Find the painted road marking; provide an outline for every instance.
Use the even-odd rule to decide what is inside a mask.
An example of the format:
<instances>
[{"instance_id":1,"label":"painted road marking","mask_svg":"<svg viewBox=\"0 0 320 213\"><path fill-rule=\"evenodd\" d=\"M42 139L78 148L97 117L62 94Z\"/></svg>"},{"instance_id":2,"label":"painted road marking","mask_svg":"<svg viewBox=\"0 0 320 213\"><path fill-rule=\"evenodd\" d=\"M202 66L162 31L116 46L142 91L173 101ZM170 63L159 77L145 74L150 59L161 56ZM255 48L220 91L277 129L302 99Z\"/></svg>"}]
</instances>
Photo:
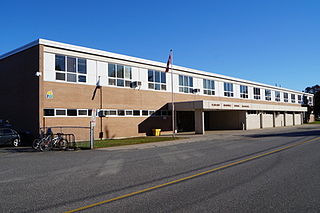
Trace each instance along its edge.
<instances>
[{"instance_id":1,"label":"painted road marking","mask_svg":"<svg viewBox=\"0 0 320 213\"><path fill-rule=\"evenodd\" d=\"M130 197L136 195L140 194L157 189L171 185L178 183L195 178L201 176L221 170L226 168L240 164L260 158L279 152L285 150L304 144L310 142L320 139L320 137L317 137L312 139L287 146L265 153L234 162L218 167L202 172L182 178L165 183L154 186L137 191L120 196L110 199L95 203L82 207L72 210L64 212L67 213L71 213L81 211L98 206L100 205L109 203L118 200Z\"/></svg>"}]
</instances>

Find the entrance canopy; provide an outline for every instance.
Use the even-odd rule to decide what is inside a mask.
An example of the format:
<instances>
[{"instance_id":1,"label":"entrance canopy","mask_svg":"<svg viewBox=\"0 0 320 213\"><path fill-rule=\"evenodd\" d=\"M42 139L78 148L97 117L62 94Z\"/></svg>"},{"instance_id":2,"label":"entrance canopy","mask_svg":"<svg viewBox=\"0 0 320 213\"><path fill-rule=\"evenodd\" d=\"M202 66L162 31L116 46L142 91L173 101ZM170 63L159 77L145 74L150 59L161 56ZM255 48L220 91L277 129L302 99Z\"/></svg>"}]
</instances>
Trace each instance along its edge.
<instances>
[{"instance_id":1,"label":"entrance canopy","mask_svg":"<svg viewBox=\"0 0 320 213\"><path fill-rule=\"evenodd\" d=\"M175 106L175 111L190 111L201 110L205 111L218 110L230 110L245 111L249 110L264 111L275 111L298 112L305 112L307 111L307 107L296 106L297 105L292 104L292 106L285 105L281 105L277 103L273 102L270 102L270 104L264 104L233 102L216 101L200 100L196 100L198 101L176 102L175 101L174 108ZM169 109L172 109L172 105L173 104L169 103Z\"/></svg>"}]
</instances>

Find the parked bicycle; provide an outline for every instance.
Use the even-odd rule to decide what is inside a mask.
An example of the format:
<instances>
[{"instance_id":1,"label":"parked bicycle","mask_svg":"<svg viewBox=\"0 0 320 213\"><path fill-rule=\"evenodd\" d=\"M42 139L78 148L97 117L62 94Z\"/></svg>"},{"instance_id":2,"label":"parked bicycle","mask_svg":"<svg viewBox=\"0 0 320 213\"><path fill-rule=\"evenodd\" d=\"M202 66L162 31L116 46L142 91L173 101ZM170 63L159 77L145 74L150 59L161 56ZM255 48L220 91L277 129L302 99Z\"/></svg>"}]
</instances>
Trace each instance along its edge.
<instances>
[{"instance_id":1,"label":"parked bicycle","mask_svg":"<svg viewBox=\"0 0 320 213\"><path fill-rule=\"evenodd\" d=\"M39 151L49 151L53 149L65 150L68 146L68 140L67 140L64 138L62 133L59 133L55 135L52 134L44 135L42 138L34 140L32 146L33 148Z\"/></svg>"}]
</instances>

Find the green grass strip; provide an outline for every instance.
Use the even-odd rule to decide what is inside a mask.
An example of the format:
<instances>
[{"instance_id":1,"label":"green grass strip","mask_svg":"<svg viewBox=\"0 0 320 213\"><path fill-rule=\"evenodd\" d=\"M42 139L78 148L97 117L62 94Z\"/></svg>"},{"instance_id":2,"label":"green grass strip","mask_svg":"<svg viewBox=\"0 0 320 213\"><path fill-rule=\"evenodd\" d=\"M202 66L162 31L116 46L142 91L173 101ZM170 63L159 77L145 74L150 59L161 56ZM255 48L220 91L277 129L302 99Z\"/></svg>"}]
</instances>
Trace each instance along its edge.
<instances>
[{"instance_id":1,"label":"green grass strip","mask_svg":"<svg viewBox=\"0 0 320 213\"><path fill-rule=\"evenodd\" d=\"M147 137L139 137L120 139L111 139L99 140L95 140L94 144L94 148L101 148L119 146L130 145L137 144L150 143L155 142L170 141L175 140L182 139L181 137L177 138L178 137L155 137L149 136ZM82 148L86 149L90 148L90 146L89 142L78 142L76 143L78 148Z\"/></svg>"},{"instance_id":2,"label":"green grass strip","mask_svg":"<svg viewBox=\"0 0 320 213\"><path fill-rule=\"evenodd\" d=\"M315 121L313 122L307 124L320 124L320 121Z\"/></svg>"}]
</instances>

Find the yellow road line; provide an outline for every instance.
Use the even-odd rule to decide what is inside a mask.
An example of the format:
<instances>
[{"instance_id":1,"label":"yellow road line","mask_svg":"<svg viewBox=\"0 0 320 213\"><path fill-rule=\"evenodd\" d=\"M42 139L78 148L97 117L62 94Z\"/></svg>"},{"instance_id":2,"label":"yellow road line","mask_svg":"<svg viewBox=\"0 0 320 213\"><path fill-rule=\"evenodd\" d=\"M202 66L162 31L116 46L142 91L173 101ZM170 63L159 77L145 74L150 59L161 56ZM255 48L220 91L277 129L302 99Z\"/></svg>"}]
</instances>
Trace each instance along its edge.
<instances>
[{"instance_id":1,"label":"yellow road line","mask_svg":"<svg viewBox=\"0 0 320 213\"><path fill-rule=\"evenodd\" d=\"M72 210L64 212L67 213L71 213L80 211L84 210L100 205L112 202L118 200L133 196L139 194L146 192L163 187L171 185L187 180L204 175L220 170L236 165L256 159L278 152L298 146L315 140L320 139L320 137L316 138L301 142L278 149L265 153L251 157L241 160L234 162L218 167L202 172L182 178L165 183L154 186L130 193L110 199L95 203L82 207Z\"/></svg>"}]
</instances>

